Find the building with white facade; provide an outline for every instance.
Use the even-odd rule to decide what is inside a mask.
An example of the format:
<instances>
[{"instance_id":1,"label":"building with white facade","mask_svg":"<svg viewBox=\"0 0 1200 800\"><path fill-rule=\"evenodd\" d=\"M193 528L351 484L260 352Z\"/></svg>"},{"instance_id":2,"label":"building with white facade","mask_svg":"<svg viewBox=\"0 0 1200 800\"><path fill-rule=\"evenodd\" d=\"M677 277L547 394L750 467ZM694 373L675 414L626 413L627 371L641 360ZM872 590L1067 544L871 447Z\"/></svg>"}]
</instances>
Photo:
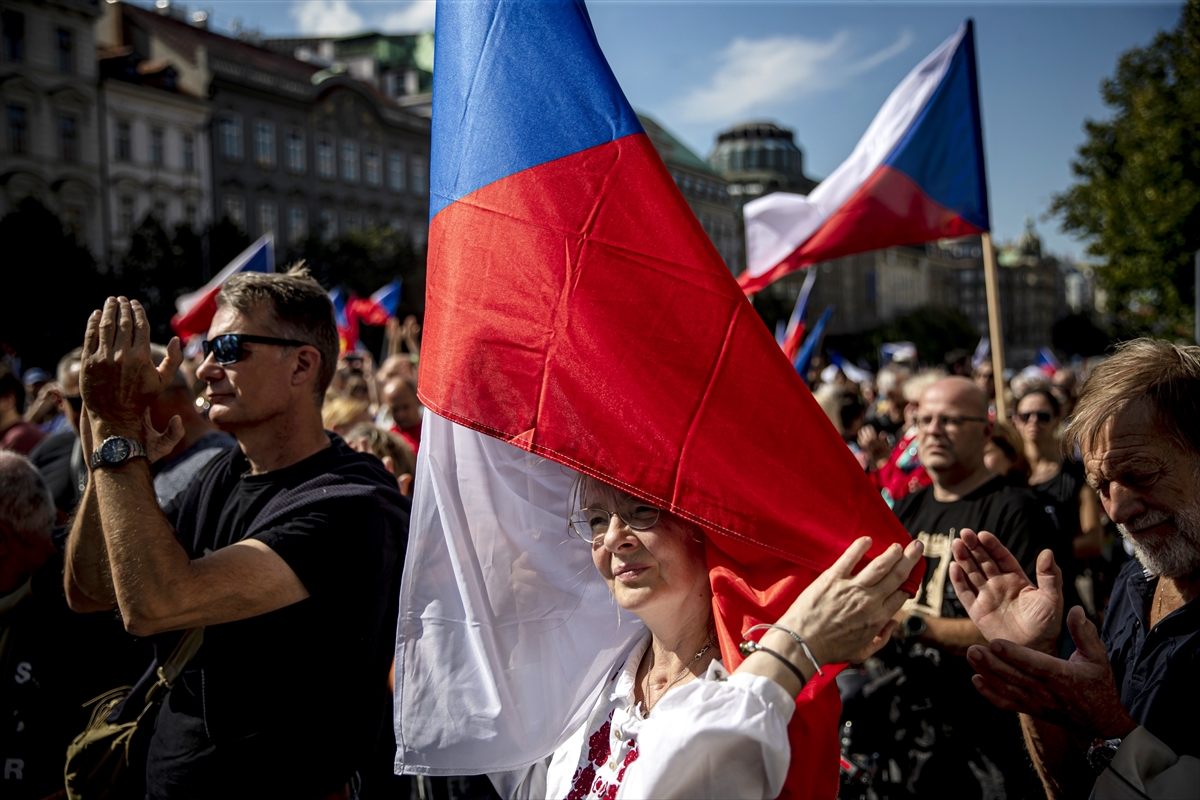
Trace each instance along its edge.
<instances>
[{"instance_id":1,"label":"building with white facade","mask_svg":"<svg viewBox=\"0 0 1200 800\"><path fill-rule=\"evenodd\" d=\"M130 235L148 214L153 214L168 232L183 224L199 232L211 219L212 208L211 187L212 183L208 123L210 111L207 99L189 94L180 86L175 68L164 61L148 61L136 57L129 46L101 53L100 103L104 119L100 142L105 154L106 213L110 255L118 259L129 247Z\"/></svg>"}]
</instances>

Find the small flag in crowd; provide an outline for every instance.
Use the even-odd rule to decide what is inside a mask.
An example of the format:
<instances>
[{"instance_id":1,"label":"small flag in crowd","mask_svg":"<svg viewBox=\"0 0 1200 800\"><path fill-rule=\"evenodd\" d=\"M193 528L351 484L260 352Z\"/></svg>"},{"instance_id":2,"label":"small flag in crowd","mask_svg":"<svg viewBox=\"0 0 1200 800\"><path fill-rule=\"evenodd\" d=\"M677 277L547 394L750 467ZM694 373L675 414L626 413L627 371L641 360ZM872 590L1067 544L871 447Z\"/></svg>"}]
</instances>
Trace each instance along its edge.
<instances>
[{"instance_id":1,"label":"small flag in crowd","mask_svg":"<svg viewBox=\"0 0 1200 800\"><path fill-rule=\"evenodd\" d=\"M991 358L990 338L985 336L980 339L971 361L973 369L977 369Z\"/></svg>"},{"instance_id":2,"label":"small flag in crowd","mask_svg":"<svg viewBox=\"0 0 1200 800\"><path fill-rule=\"evenodd\" d=\"M746 204L744 211L747 245L747 269L738 279L746 293L754 293L788 273L823 260L892 246L981 233L990 229L983 156L972 21L967 21L954 35L916 67L893 91L847 160L807 196L777 192Z\"/></svg>"},{"instance_id":3,"label":"small flag in crowd","mask_svg":"<svg viewBox=\"0 0 1200 800\"><path fill-rule=\"evenodd\" d=\"M817 273L814 269L807 274L791 316L788 321L783 340L781 344L783 351L789 362L794 362L801 347L805 331L805 323L804 318Z\"/></svg>"},{"instance_id":4,"label":"small flag in crowd","mask_svg":"<svg viewBox=\"0 0 1200 800\"><path fill-rule=\"evenodd\" d=\"M825 329L834 311L834 306L829 304L818 320L795 359L793 363L795 370L802 380L806 380L814 356L819 348L824 336Z\"/></svg>"},{"instance_id":5,"label":"small flag in crowd","mask_svg":"<svg viewBox=\"0 0 1200 800\"><path fill-rule=\"evenodd\" d=\"M906 342L893 342L885 343L880 346L880 362L882 366L892 362L909 362L913 364L917 363L918 352L914 343L905 341Z\"/></svg>"},{"instance_id":6,"label":"small flag in crowd","mask_svg":"<svg viewBox=\"0 0 1200 800\"><path fill-rule=\"evenodd\" d=\"M607 590L594 571L588 549L569 546L565 531L575 473L581 472L628 491L704 528L719 645L726 668L741 663L737 645L749 624L776 621L797 595L858 536L872 535L876 552L909 539L765 328L683 198L614 78L599 48L583 2L479 2L437 4L428 286L419 394L430 415L424 424L408 556L423 568L405 573L397 641L397 771L456 775L509 769L545 758L582 724L617 658L645 629L630 615L619 628ZM832 796L837 790L839 696L829 671L806 686L792 722L793 757L783 796Z\"/></svg>"},{"instance_id":7,"label":"small flag in crowd","mask_svg":"<svg viewBox=\"0 0 1200 800\"><path fill-rule=\"evenodd\" d=\"M1061 368L1061 364L1053 352L1048 347L1040 347L1038 352L1035 364L1044 374L1051 377Z\"/></svg>"},{"instance_id":8,"label":"small flag in crowd","mask_svg":"<svg viewBox=\"0 0 1200 800\"><path fill-rule=\"evenodd\" d=\"M265 234L235 258L202 288L194 292L180 296L176 301L177 314L172 317L171 324L178 335L185 339L194 335L206 335L216 310L216 296L225 282L239 272L254 271L268 273L275 272L274 243L272 234Z\"/></svg>"}]
</instances>

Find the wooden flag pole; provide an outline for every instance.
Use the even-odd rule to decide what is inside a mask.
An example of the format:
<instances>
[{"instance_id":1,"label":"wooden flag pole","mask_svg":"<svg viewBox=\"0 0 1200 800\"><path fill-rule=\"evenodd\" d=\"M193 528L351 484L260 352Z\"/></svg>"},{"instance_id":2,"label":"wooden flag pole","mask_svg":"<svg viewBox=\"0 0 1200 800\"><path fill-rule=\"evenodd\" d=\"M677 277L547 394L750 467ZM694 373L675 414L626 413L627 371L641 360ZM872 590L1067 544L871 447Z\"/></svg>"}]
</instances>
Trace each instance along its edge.
<instances>
[{"instance_id":1,"label":"wooden flag pole","mask_svg":"<svg viewBox=\"0 0 1200 800\"><path fill-rule=\"evenodd\" d=\"M989 327L990 345L994 376L996 417L998 421L1007 421L1007 411L1004 393L1004 350L1000 300L995 258L990 232L983 232L982 242Z\"/></svg>"}]
</instances>

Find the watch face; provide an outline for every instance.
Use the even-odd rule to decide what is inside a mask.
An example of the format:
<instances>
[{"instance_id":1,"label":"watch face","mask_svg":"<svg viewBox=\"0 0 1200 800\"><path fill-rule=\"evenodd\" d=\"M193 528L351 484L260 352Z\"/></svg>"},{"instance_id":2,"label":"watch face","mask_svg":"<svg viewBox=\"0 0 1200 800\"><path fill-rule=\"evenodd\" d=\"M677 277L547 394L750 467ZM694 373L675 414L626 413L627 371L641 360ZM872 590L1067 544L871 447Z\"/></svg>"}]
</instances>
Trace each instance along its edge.
<instances>
[{"instance_id":1,"label":"watch face","mask_svg":"<svg viewBox=\"0 0 1200 800\"><path fill-rule=\"evenodd\" d=\"M128 441L122 438L112 438L103 443L101 449L101 456L104 461L109 464L118 464L123 462L129 458L131 450Z\"/></svg>"}]
</instances>

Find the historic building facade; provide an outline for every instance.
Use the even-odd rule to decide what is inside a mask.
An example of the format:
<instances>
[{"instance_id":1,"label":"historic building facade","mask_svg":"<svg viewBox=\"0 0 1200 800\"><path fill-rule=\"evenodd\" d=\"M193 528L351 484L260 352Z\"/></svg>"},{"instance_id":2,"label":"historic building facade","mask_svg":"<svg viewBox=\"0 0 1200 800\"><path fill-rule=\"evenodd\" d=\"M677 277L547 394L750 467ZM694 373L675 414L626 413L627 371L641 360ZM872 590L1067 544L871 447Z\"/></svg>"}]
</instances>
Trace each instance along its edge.
<instances>
[{"instance_id":1,"label":"historic building facade","mask_svg":"<svg viewBox=\"0 0 1200 800\"><path fill-rule=\"evenodd\" d=\"M795 142L794 132L770 122L759 121L738 124L728 130L718 133L716 145L708 160L711 167L729 182L728 189L739 211L745 203L775 191L784 191L807 195L818 183L803 173L803 153Z\"/></svg>"},{"instance_id":2,"label":"historic building facade","mask_svg":"<svg viewBox=\"0 0 1200 800\"><path fill-rule=\"evenodd\" d=\"M13 209L25 197L34 196L58 215L98 259L105 251L102 212L101 156L97 132L100 116L97 106L95 46L92 26L100 12L98 0L3 0L0 4L0 110L4 115L0 141L0 216Z\"/></svg>"},{"instance_id":3,"label":"historic building facade","mask_svg":"<svg viewBox=\"0 0 1200 800\"><path fill-rule=\"evenodd\" d=\"M214 218L228 217L254 238L272 232L284 251L314 233L330 239L342 232L386 224L407 233L420 253L427 242L429 121L405 110L375 88L341 72L306 63L246 41L221 36L191 22L126 4L110 6L119 16L120 41L112 44L132 47L135 53L150 60L165 59L175 66L181 87L202 86L210 104L211 192Z\"/></svg>"},{"instance_id":4,"label":"historic building facade","mask_svg":"<svg viewBox=\"0 0 1200 800\"><path fill-rule=\"evenodd\" d=\"M177 72L166 60L150 61L137 57L130 46L100 52L102 126L101 142L106 200L106 227L109 233L108 249L113 258L128 250L130 236L147 214L153 214L168 232L183 224L199 232L212 218L211 150L209 144L209 104L206 98L191 95L180 89Z\"/></svg>"}]
</instances>

